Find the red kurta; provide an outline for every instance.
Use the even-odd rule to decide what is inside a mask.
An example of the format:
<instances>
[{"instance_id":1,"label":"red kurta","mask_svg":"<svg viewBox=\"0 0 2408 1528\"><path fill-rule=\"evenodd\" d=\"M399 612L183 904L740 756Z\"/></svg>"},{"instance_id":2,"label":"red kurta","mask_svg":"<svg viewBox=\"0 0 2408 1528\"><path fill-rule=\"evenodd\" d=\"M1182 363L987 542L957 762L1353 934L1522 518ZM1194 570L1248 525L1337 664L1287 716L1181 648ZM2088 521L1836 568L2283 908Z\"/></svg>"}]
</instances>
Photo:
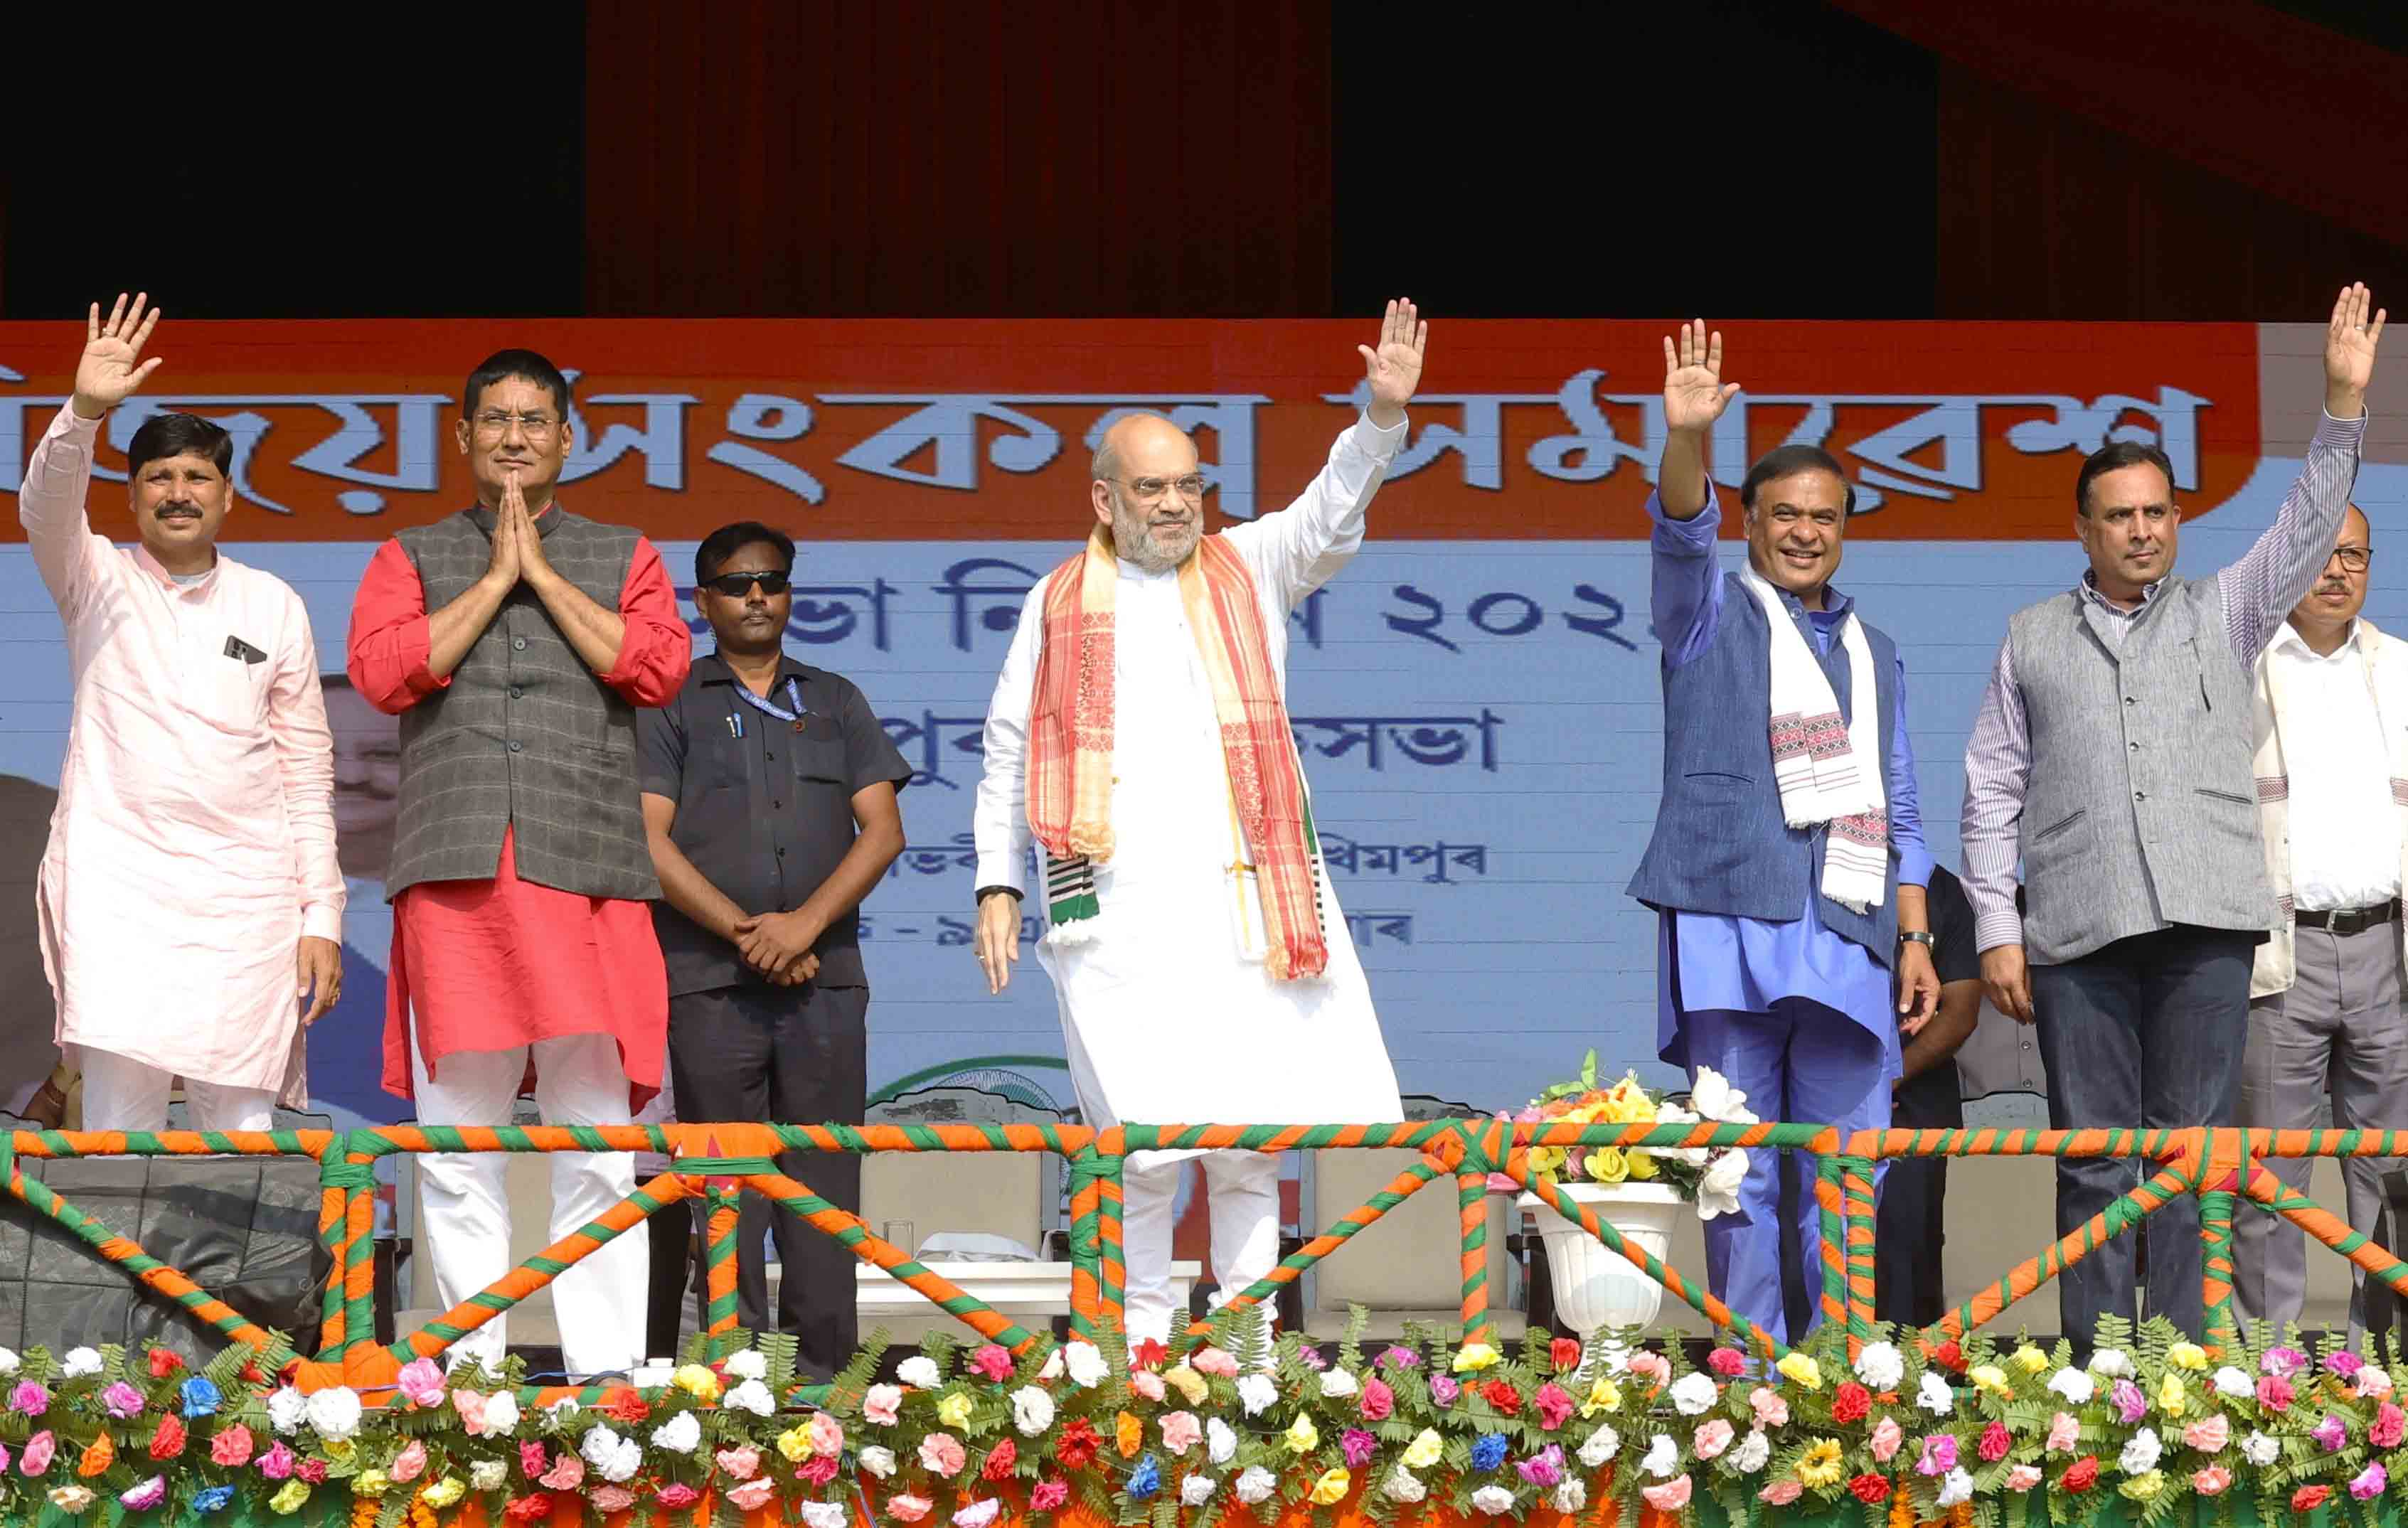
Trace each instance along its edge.
<instances>
[{"instance_id":1,"label":"red kurta","mask_svg":"<svg viewBox=\"0 0 2408 1528\"><path fill-rule=\"evenodd\" d=\"M430 1078L449 1053L510 1050L542 1039L604 1032L615 1038L631 1088L631 1108L640 1108L660 1087L666 1024L666 979L649 907L644 902L581 895L520 879L515 870L514 839L507 830L494 879L419 882L396 897L384 1038L383 1087L410 1097L411 1011ZM397 714L451 682L429 672L431 629L421 581L398 541L388 541L373 557L353 603L347 664L356 689L381 710ZM658 707L678 691L690 668L692 641L657 550L640 536L618 603L625 634L616 664L601 679L637 707Z\"/></svg>"}]
</instances>

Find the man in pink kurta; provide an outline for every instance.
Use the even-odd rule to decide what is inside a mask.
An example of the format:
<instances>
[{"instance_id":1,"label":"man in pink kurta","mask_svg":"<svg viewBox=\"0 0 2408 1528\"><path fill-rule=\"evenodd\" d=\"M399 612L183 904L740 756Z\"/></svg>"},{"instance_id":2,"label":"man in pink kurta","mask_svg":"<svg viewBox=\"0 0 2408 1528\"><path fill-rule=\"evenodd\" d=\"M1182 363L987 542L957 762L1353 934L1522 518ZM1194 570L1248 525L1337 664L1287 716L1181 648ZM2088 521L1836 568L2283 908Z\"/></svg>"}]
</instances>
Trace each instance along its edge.
<instances>
[{"instance_id":1,"label":"man in pink kurta","mask_svg":"<svg viewBox=\"0 0 2408 1528\"><path fill-rule=\"evenodd\" d=\"M230 501L231 440L220 426L188 414L152 413L127 445L131 506L141 544L122 550L93 529L84 507L99 422L161 363L138 359L158 317L121 299L105 325L94 306L73 393L26 463L18 508L36 564L64 621L76 695L59 797L37 888L42 953L57 1001L57 1040L75 1049L84 1075L84 1127L94 1131L162 1129L171 1083L181 1077L197 1129L269 1130L278 1091L298 1077L298 1030L330 1007L338 990L344 895L332 818L333 757L310 628L300 597L280 579L218 553L214 540ZM128 918L138 918L142 937L128 944Z\"/></svg>"},{"instance_id":2,"label":"man in pink kurta","mask_svg":"<svg viewBox=\"0 0 2408 1528\"><path fill-rule=\"evenodd\" d=\"M692 643L657 550L634 530L575 517L552 497L570 450L569 384L548 360L528 350L504 350L469 376L455 436L480 490L478 506L401 534L376 552L354 601L347 668L360 694L402 719L398 825L385 881L395 910L385 1040L385 1086L415 1099L422 1125L505 1125L531 1062L539 1110L548 1124L623 1123L661 1086L668 985L648 904L659 893L638 805L634 711L672 696L689 671ZM421 1159L424 1239L439 1302L454 1307L503 1275L510 1261L502 1156L461 1153ZM566 1366L579 1378L625 1369L644 1355L648 1234L638 1224L564 1272L552 1286ZM553 1155L552 1239L580 1231L634 1189L632 1159L624 1153ZM496 1366L504 1350L503 1321L493 1319L453 1347Z\"/></svg>"}]
</instances>

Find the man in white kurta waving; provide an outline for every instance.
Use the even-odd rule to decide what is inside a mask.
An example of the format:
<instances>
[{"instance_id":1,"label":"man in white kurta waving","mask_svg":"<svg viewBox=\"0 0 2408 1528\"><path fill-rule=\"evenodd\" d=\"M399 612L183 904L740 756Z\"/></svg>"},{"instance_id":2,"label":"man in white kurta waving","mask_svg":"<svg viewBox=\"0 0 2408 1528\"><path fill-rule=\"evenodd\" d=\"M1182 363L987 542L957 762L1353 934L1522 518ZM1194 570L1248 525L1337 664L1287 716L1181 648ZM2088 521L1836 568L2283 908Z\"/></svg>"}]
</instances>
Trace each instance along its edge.
<instances>
[{"instance_id":1,"label":"man in white kurta waving","mask_svg":"<svg viewBox=\"0 0 2408 1528\"><path fill-rule=\"evenodd\" d=\"M1362 346L1370 402L1303 494L1284 510L1204 536L1203 484L1194 442L1160 415L1131 413L1108 429L1093 459L1089 541L1030 593L988 713L976 819L980 959L993 992L1003 991L1018 955L1024 860L1032 836L1041 849L1050 929L1038 950L1057 992L1073 1084L1090 1123L1388 1121L1402 1117L1397 1085L1346 924L1324 868L1283 697L1288 614L1359 550L1367 508L1405 434L1405 408L1421 375L1427 329L1409 301L1389 304L1377 348ZM1136 1152L1125 1174L1125 1330L1131 1340L1169 1335L1170 1207L1184 1152ZM1267 1275L1277 1262L1277 1158L1251 1152L1208 1152L1214 1275L1225 1299Z\"/></svg>"}]
</instances>

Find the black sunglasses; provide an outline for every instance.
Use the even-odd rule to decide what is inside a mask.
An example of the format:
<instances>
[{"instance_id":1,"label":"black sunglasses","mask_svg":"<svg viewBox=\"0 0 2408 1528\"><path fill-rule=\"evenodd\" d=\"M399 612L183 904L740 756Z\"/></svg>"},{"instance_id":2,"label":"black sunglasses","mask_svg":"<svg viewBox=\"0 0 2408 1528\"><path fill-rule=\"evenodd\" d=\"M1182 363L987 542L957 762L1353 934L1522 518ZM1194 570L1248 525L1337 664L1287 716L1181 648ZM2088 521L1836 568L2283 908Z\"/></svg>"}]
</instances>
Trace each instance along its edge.
<instances>
[{"instance_id":1,"label":"black sunglasses","mask_svg":"<svg viewBox=\"0 0 2408 1528\"><path fill-rule=\"evenodd\" d=\"M784 572L766 571L757 573L728 573L702 581L702 585L730 598L740 598L747 594L753 584L757 583L765 594L773 596L785 593L790 585L790 575Z\"/></svg>"}]
</instances>

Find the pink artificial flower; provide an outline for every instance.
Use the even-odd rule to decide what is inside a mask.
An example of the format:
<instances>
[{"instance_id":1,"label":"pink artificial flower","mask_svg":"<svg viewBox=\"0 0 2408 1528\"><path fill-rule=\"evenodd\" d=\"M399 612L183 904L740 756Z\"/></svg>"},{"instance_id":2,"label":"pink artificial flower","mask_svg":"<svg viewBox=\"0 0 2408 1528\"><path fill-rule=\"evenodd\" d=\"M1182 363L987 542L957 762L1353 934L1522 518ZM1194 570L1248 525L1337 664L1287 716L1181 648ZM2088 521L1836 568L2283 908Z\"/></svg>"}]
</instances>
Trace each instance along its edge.
<instances>
[{"instance_id":1,"label":"pink artificial flower","mask_svg":"<svg viewBox=\"0 0 2408 1528\"><path fill-rule=\"evenodd\" d=\"M887 1504L887 1515L905 1522L916 1522L926 1517L934 1506L930 1499L909 1494L898 1494L890 1498ZM732 1492L729 1498L734 1501L736 1493ZM765 1499L767 1493L766 1490L762 1492ZM738 1488L739 1492L750 1486ZM766 1485L766 1481L757 1483Z\"/></svg>"},{"instance_id":2,"label":"pink artificial flower","mask_svg":"<svg viewBox=\"0 0 2408 1528\"><path fill-rule=\"evenodd\" d=\"M1394 1395L1392 1388L1375 1376L1366 1378L1362 1382L1358 1403L1359 1412L1364 1421L1377 1421L1386 1420L1393 1414ZM1557 1388L1551 1383L1541 1392L1541 1401L1543 1406L1545 1391ZM1559 1423L1547 1423L1552 1427Z\"/></svg>"},{"instance_id":3,"label":"pink artificial flower","mask_svg":"<svg viewBox=\"0 0 2408 1528\"><path fill-rule=\"evenodd\" d=\"M2371 1462L2348 1485L2349 1493L2357 1501L2367 1502L2382 1495L2387 1484L2387 1473L2381 1462Z\"/></svg>"},{"instance_id":4,"label":"pink artificial flower","mask_svg":"<svg viewBox=\"0 0 2408 1528\"><path fill-rule=\"evenodd\" d=\"M244 1424L236 1423L213 1435L210 1445L212 1462L222 1467L238 1468L250 1462L254 1445L252 1435Z\"/></svg>"},{"instance_id":5,"label":"pink artificial flower","mask_svg":"<svg viewBox=\"0 0 2408 1528\"><path fill-rule=\"evenodd\" d=\"M2027 1492L2037 1486L2043 1478L2043 1473L2038 1466L2026 1464L2012 1466L2004 1478L2004 1488L2011 1492Z\"/></svg>"},{"instance_id":6,"label":"pink artificial flower","mask_svg":"<svg viewBox=\"0 0 2408 1528\"><path fill-rule=\"evenodd\" d=\"M938 1432L924 1437L919 1447L918 1456L923 1465L940 1478L950 1478L964 1467L966 1457L962 1444L949 1434Z\"/></svg>"},{"instance_id":7,"label":"pink artificial flower","mask_svg":"<svg viewBox=\"0 0 2408 1528\"><path fill-rule=\"evenodd\" d=\"M1744 1373L1747 1361L1739 1350L1726 1347L1717 1347L1710 1351L1708 1357L1709 1366L1716 1376L1726 1378L1734 1378Z\"/></svg>"},{"instance_id":8,"label":"pink artificial flower","mask_svg":"<svg viewBox=\"0 0 2408 1528\"><path fill-rule=\"evenodd\" d=\"M655 1493L661 1506L671 1510L690 1507L699 1499L700 1492L693 1486L680 1481L662 1485Z\"/></svg>"},{"instance_id":9,"label":"pink artificial flower","mask_svg":"<svg viewBox=\"0 0 2408 1528\"><path fill-rule=\"evenodd\" d=\"M428 1463L428 1453L423 1441L414 1439L395 1455L388 1469L389 1478L397 1484L407 1484L418 1478L426 1469Z\"/></svg>"},{"instance_id":10,"label":"pink artificial flower","mask_svg":"<svg viewBox=\"0 0 2408 1528\"><path fill-rule=\"evenodd\" d=\"M2296 1399L2295 1390L2288 1379L2278 1374L2269 1374L2260 1378L2257 1386L2257 1397L2260 1405L2270 1410L2279 1412L2286 1410Z\"/></svg>"},{"instance_id":11,"label":"pink artificial flower","mask_svg":"<svg viewBox=\"0 0 2408 1528\"><path fill-rule=\"evenodd\" d=\"M721 1449L715 1455L715 1461L720 1471L737 1480L745 1480L752 1478L759 1468L761 1454L753 1448L747 1444L731 1449Z\"/></svg>"},{"instance_id":12,"label":"pink artificial flower","mask_svg":"<svg viewBox=\"0 0 2408 1528\"><path fill-rule=\"evenodd\" d=\"M1161 1403L1166 1394L1166 1382L1160 1374L1150 1370L1140 1370L1130 1373L1130 1389L1149 1402Z\"/></svg>"},{"instance_id":13,"label":"pink artificial flower","mask_svg":"<svg viewBox=\"0 0 2408 1528\"><path fill-rule=\"evenodd\" d=\"M1182 1455L1202 1438L1201 1424L1192 1412L1181 1410L1168 1413L1161 1419L1160 1427L1164 1449L1174 1456Z\"/></svg>"},{"instance_id":14,"label":"pink artificial flower","mask_svg":"<svg viewBox=\"0 0 2408 1528\"><path fill-rule=\"evenodd\" d=\"M26 1477L37 1478L45 1474L54 1456L56 1442L53 1433L47 1428L34 1434L22 1448L19 1463L20 1471Z\"/></svg>"},{"instance_id":15,"label":"pink artificial flower","mask_svg":"<svg viewBox=\"0 0 2408 1528\"><path fill-rule=\"evenodd\" d=\"M2368 1441L2375 1447L2387 1449L2399 1447L2404 1436L2408 1436L2408 1414L2392 1402L2386 1400L2378 1404L2376 1416L2369 1425Z\"/></svg>"},{"instance_id":16,"label":"pink artificial flower","mask_svg":"<svg viewBox=\"0 0 2408 1528\"><path fill-rule=\"evenodd\" d=\"M396 1378L396 1384L402 1394L415 1406L432 1407L440 1406L446 1397L447 1390L443 1370L431 1358L420 1358L402 1367Z\"/></svg>"},{"instance_id":17,"label":"pink artificial flower","mask_svg":"<svg viewBox=\"0 0 2408 1528\"><path fill-rule=\"evenodd\" d=\"M833 1458L841 1452L845 1431L836 1419L823 1411L814 1413L809 1424L808 1435L812 1451L817 1455Z\"/></svg>"},{"instance_id":18,"label":"pink artificial flower","mask_svg":"<svg viewBox=\"0 0 2408 1528\"><path fill-rule=\"evenodd\" d=\"M590 1490L586 1494L587 1501L601 1513L609 1514L629 1510L635 1504L637 1499L635 1492L625 1486L606 1484Z\"/></svg>"},{"instance_id":19,"label":"pink artificial flower","mask_svg":"<svg viewBox=\"0 0 2408 1528\"><path fill-rule=\"evenodd\" d=\"M485 1409L486 1398L483 1394L465 1388L452 1390L451 1396L453 1405L462 1421L463 1429L469 1436L483 1436L486 1431Z\"/></svg>"},{"instance_id":20,"label":"pink artificial flower","mask_svg":"<svg viewBox=\"0 0 2408 1528\"><path fill-rule=\"evenodd\" d=\"M1885 1415L1875 1426L1870 1437L1870 1448L1876 1461L1887 1464L1898 1452L1905 1439L1902 1430L1894 1419Z\"/></svg>"},{"instance_id":21,"label":"pink artificial flower","mask_svg":"<svg viewBox=\"0 0 2408 1528\"><path fill-rule=\"evenodd\" d=\"M1648 1504L1658 1511L1668 1513L1678 1512L1689 1503L1693 1490L1690 1477L1684 1473L1661 1485L1643 1489L1641 1494Z\"/></svg>"},{"instance_id":22,"label":"pink artificial flower","mask_svg":"<svg viewBox=\"0 0 2408 1528\"><path fill-rule=\"evenodd\" d=\"M998 1345L990 1343L981 1347L969 1359L969 1366L992 1382L999 1382L1010 1377L1014 1370L1014 1362L1010 1352Z\"/></svg>"},{"instance_id":23,"label":"pink artificial flower","mask_svg":"<svg viewBox=\"0 0 2408 1528\"><path fill-rule=\"evenodd\" d=\"M898 1419L901 1390L896 1385L881 1384L870 1386L864 1395L864 1418L876 1425L895 1425Z\"/></svg>"},{"instance_id":24,"label":"pink artificial flower","mask_svg":"<svg viewBox=\"0 0 2408 1528\"><path fill-rule=\"evenodd\" d=\"M1627 1364L1627 1371L1659 1385L1669 1382L1670 1372L1669 1361L1660 1354L1642 1349L1629 1358Z\"/></svg>"},{"instance_id":25,"label":"pink artificial flower","mask_svg":"<svg viewBox=\"0 0 2408 1528\"><path fill-rule=\"evenodd\" d=\"M1789 1420L1789 1409L1784 1399L1769 1387L1759 1385L1752 1390L1748 1398L1758 1428L1777 1428L1786 1425Z\"/></svg>"},{"instance_id":26,"label":"pink artificial flower","mask_svg":"<svg viewBox=\"0 0 2408 1528\"><path fill-rule=\"evenodd\" d=\"M521 1444L519 1452L523 1472L530 1478L538 1478L547 1468L548 1457L542 1442L527 1441Z\"/></svg>"},{"instance_id":27,"label":"pink artificial flower","mask_svg":"<svg viewBox=\"0 0 2408 1528\"><path fill-rule=\"evenodd\" d=\"M2044 1453L2072 1452L2079 1440L2079 1421L2071 1413L2060 1411L2054 1414L2044 1445Z\"/></svg>"},{"instance_id":28,"label":"pink artificial flower","mask_svg":"<svg viewBox=\"0 0 2408 1528\"><path fill-rule=\"evenodd\" d=\"M1039 1482L1032 1491L1029 1499L1029 1508L1032 1513L1049 1512L1058 1508L1067 1501L1068 1493L1067 1483L1057 1479L1048 1479Z\"/></svg>"},{"instance_id":29,"label":"pink artificial flower","mask_svg":"<svg viewBox=\"0 0 2408 1528\"><path fill-rule=\"evenodd\" d=\"M322 1483L326 1479L329 1466L325 1460L314 1457L299 1459L294 1467L294 1475L296 1478L312 1485Z\"/></svg>"},{"instance_id":30,"label":"pink artificial flower","mask_svg":"<svg viewBox=\"0 0 2408 1528\"><path fill-rule=\"evenodd\" d=\"M729 1504L744 1511L754 1511L767 1505L775 1491L775 1481L765 1476L731 1487L725 1494ZM890 1504L890 1510L899 1506L899 1497L896 1503ZM922 1503L922 1516L926 1508L926 1503Z\"/></svg>"},{"instance_id":31,"label":"pink artificial flower","mask_svg":"<svg viewBox=\"0 0 2408 1528\"><path fill-rule=\"evenodd\" d=\"M1554 1431L1562 1427L1576 1408L1576 1403L1572 1396L1552 1379L1542 1384L1533 1396L1532 1407L1538 1417L1542 1430Z\"/></svg>"},{"instance_id":32,"label":"pink artificial flower","mask_svg":"<svg viewBox=\"0 0 2408 1528\"><path fill-rule=\"evenodd\" d=\"M2195 1492L2200 1495L2213 1497L2220 1494L2230 1486L2232 1478L2229 1470L2220 1465L2211 1465L2194 1472L2192 1482Z\"/></svg>"},{"instance_id":33,"label":"pink artificial flower","mask_svg":"<svg viewBox=\"0 0 2408 1528\"><path fill-rule=\"evenodd\" d=\"M1767 1485L1757 1494L1758 1500L1773 1506L1785 1506L1795 1502L1802 1492L1802 1485L1794 1477L1784 1477Z\"/></svg>"},{"instance_id":34,"label":"pink artificial flower","mask_svg":"<svg viewBox=\"0 0 2408 1528\"><path fill-rule=\"evenodd\" d=\"M2183 1439L2186 1447L2196 1450L2212 1454L2222 1450L2230 1442L2230 1422L2225 1414L2217 1412L2189 1424L2184 1431Z\"/></svg>"},{"instance_id":35,"label":"pink artificial flower","mask_svg":"<svg viewBox=\"0 0 2408 1528\"><path fill-rule=\"evenodd\" d=\"M119 1499L123 1506L133 1510L147 1510L160 1506L166 1497L166 1487L163 1477L155 1476L121 1493ZM2374 1467L2378 1477L2381 1471L2379 1465Z\"/></svg>"},{"instance_id":36,"label":"pink artificial flower","mask_svg":"<svg viewBox=\"0 0 2408 1528\"><path fill-rule=\"evenodd\" d=\"M835 1479L839 1468L838 1460L833 1457L814 1454L803 1462L796 1471L796 1479L817 1486L824 1486Z\"/></svg>"},{"instance_id":37,"label":"pink artificial flower","mask_svg":"<svg viewBox=\"0 0 2408 1528\"><path fill-rule=\"evenodd\" d=\"M581 1458L574 1452L564 1449L552 1464L552 1468L541 1477L538 1483L548 1489L558 1492L574 1490L582 1483L585 1470Z\"/></svg>"},{"instance_id":38,"label":"pink artificial flower","mask_svg":"<svg viewBox=\"0 0 2408 1528\"><path fill-rule=\"evenodd\" d=\"M1188 1364L1198 1373L1209 1377L1233 1378L1239 1374L1239 1366L1235 1356L1225 1349L1213 1347L1202 1347L1189 1355Z\"/></svg>"},{"instance_id":39,"label":"pink artificial flower","mask_svg":"<svg viewBox=\"0 0 2408 1528\"><path fill-rule=\"evenodd\" d=\"M1706 1461L1718 1457L1730 1444L1736 1432L1729 1421L1717 1417L1697 1427L1693 1439L1694 1451L1699 1460Z\"/></svg>"},{"instance_id":40,"label":"pink artificial flower","mask_svg":"<svg viewBox=\"0 0 2408 1528\"><path fill-rule=\"evenodd\" d=\"M2369 1364L2358 1371L2355 1382L2356 1392L2360 1399L2381 1399L2391 1394L2395 1385L2389 1374L2380 1365Z\"/></svg>"},{"instance_id":41,"label":"pink artificial flower","mask_svg":"<svg viewBox=\"0 0 2408 1528\"><path fill-rule=\"evenodd\" d=\"M294 1474L296 1461L293 1450L280 1439L273 1444L269 1450L256 1460L256 1465L262 1475L267 1478L280 1481L289 1479Z\"/></svg>"},{"instance_id":42,"label":"pink artificial flower","mask_svg":"<svg viewBox=\"0 0 2408 1528\"><path fill-rule=\"evenodd\" d=\"M1982 1462L1994 1464L2004 1458L2012 1447L2012 1439L2007 1428L2002 1422L1994 1420L1985 1426L1977 1444L1977 1452Z\"/></svg>"}]
</instances>

